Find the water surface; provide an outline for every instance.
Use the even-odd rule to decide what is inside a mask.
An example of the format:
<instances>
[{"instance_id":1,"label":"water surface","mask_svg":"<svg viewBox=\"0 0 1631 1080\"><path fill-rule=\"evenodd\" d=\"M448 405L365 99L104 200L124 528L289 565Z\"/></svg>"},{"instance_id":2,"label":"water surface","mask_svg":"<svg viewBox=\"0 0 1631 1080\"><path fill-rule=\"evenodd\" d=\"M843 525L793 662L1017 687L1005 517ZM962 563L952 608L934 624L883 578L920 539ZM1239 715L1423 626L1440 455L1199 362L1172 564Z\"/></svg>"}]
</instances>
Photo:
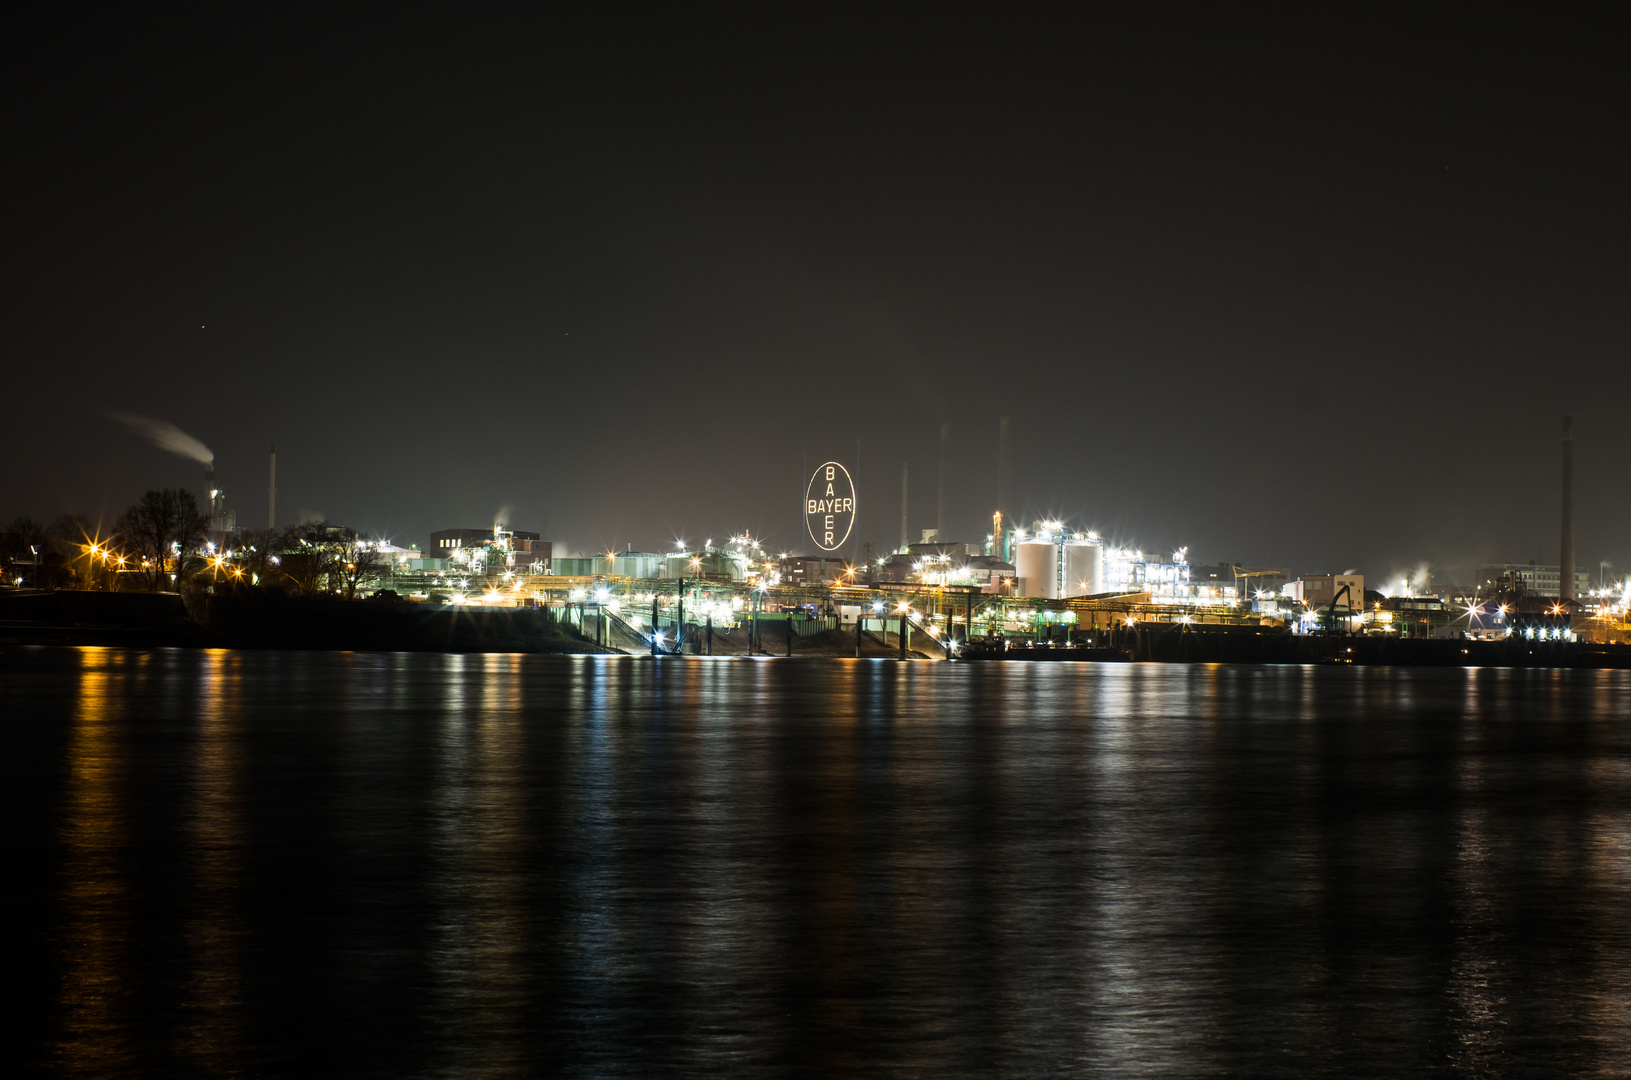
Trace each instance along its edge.
<instances>
[{"instance_id":1,"label":"water surface","mask_svg":"<svg viewBox=\"0 0 1631 1080\"><path fill-rule=\"evenodd\" d=\"M35 649L0 656L0 822L10 1063L62 1075L631 1076L666 1075L1631 1075L1631 672L629 658Z\"/></svg>"}]
</instances>

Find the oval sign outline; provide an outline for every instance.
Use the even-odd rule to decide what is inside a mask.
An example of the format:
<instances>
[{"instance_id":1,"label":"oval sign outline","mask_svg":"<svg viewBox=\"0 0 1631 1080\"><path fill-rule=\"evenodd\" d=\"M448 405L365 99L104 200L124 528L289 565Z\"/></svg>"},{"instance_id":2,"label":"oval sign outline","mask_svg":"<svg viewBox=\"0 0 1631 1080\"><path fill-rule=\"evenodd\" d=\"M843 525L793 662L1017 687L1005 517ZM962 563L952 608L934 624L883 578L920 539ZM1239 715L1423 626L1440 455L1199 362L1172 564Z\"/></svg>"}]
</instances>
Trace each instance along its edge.
<instances>
[{"instance_id":1,"label":"oval sign outline","mask_svg":"<svg viewBox=\"0 0 1631 1080\"><path fill-rule=\"evenodd\" d=\"M822 463L812 474L806 488L806 529L812 541L823 551L837 551L844 545L853 531L856 512L855 506L857 499L853 479L844 466L836 461ZM813 520L827 515L812 512L807 508L816 500L810 495L817 482L825 480L825 472L830 469L842 474L844 482L847 486L850 509L841 513L848 513L848 522L843 536L830 546L822 542L813 526ZM835 491L834 498L846 497ZM835 474L832 483L838 480Z\"/></svg>"}]
</instances>

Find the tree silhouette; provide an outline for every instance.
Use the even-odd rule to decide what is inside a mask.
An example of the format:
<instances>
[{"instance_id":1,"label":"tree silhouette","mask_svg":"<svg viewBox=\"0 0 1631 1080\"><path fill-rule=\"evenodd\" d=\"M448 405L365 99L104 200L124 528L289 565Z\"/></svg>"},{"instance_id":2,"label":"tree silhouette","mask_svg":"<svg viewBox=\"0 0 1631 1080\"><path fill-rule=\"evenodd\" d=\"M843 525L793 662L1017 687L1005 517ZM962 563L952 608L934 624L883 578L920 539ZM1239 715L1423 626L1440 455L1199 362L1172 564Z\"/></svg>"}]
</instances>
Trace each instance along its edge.
<instances>
[{"instance_id":1,"label":"tree silhouette","mask_svg":"<svg viewBox=\"0 0 1631 1080\"><path fill-rule=\"evenodd\" d=\"M117 530L126 549L139 560L139 569L147 575L151 591L159 591L167 571L172 572L178 589L186 574L201 564L199 550L204 542L209 522L200 512L192 492L167 488L162 490L149 490L118 519Z\"/></svg>"}]
</instances>

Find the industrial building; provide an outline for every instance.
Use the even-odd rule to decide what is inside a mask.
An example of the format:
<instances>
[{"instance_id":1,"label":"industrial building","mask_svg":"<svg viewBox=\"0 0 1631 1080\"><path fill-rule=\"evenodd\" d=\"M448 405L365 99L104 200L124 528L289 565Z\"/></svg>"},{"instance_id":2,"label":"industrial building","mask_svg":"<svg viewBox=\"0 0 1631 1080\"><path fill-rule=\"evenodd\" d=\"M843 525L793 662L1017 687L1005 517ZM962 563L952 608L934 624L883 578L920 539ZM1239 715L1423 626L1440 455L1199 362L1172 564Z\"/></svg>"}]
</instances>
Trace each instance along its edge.
<instances>
[{"instance_id":1,"label":"industrial building","mask_svg":"<svg viewBox=\"0 0 1631 1080\"><path fill-rule=\"evenodd\" d=\"M1012 552L1017 594L1042 599L1059 599L1105 593L1105 550L1099 537L1093 533L1071 532L1057 522L1036 521L1030 532L1014 529L1004 547Z\"/></svg>"},{"instance_id":2,"label":"industrial building","mask_svg":"<svg viewBox=\"0 0 1631 1080\"><path fill-rule=\"evenodd\" d=\"M496 573L508 570L532 573L548 573L553 543L541 539L540 534L521 530L510 530L496 524L490 529L448 529L433 532L426 558L448 559L477 573Z\"/></svg>"},{"instance_id":3,"label":"industrial building","mask_svg":"<svg viewBox=\"0 0 1631 1080\"><path fill-rule=\"evenodd\" d=\"M983 593L1009 595L1017 591L1017 568L1012 564L990 555L971 556L961 569L959 576L954 580L979 586Z\"/></svg>"},{"instance_id":4,"label":"industrial building","mask_svg":"<svg viewBox=\"0 0 1631 1080\"><path fill-rule=\"evenodd\" d=\"M574 577L613 576L640 579L658 579L667 575L668 556L651 552L642 552L629 549L619 552L610 552L589 556L559 557L552 560L551 571L554 576Z\"/></svg>"},{"instance_id":5,"label":"industrial building","mask_svg":"<svg viewBox=\"0 0 1631 1080\"><path fill-rule=\"evenodd\" d=\"M1364 576L1355 574L1334 574L1330 575L1306 575L1301 579L1289 583L1282 592L1294 601L1312 608L1322 608L1331 606L1334 597L1346 587L1349 591L1337 602L1337 606L1358 610L1364 608Z\"/></svg>"},{"instance_id":6,"label":"industrial building","mask_svg":"<svg viewBox=\"0 0 1631 1080\"><path fill-rule=\"evenodd\" d=\"M544 562L550 561L551 542L542 540L541 534L523 530L509 530L496 526L490 529L447 529L433 532L428 550L436 557L447 557L452 551L468 547L499 544L507 544L506 549L541 557Z\"/></svg>"},{"instance_id":7,"label":"industrial building","mask_svg":"<svg viewBox=\"0 0 1631 1080\"><path fill-rule=\"evenodd\" d=\"M1479 567L1476 576L1476 588L1481 596L1518 596L1527 595L1556 598L1560 595L1561 572L1559 565L1540 565L1530 562L1526 564L1490 564ZM1589 594L1591 587L1590 572L1575 570L1575 588L1571 596L1577 597Z\"/></svg>"},{"instance_id":8,"label":"industrial building","mask_svg":"<svg viewBox=\"0 0 1631 1080\"><path fill-rule=\"evenodd\" d=\"M1205 565L1190 564L1189 579L1199 596L1204 592L1208 595L1223 596L1225 589L1233 589L1236 596L1252 598L1277 595L1291 580L1290 568L1250 566L1228 561Z\"/></svg>"},{"instance_id":9,"label":"industrial building","mask_svg":"<svg viewBox=\"0 0 1631 1080\"><path fill-rule=\"evenodd\" d=\"M851 564L845 559L827 556L802 555L798 556L784 556L779 559L778 566L782 584L791 586L828 584L845 581L850 578Z\"/></svg>"}]
</instances>

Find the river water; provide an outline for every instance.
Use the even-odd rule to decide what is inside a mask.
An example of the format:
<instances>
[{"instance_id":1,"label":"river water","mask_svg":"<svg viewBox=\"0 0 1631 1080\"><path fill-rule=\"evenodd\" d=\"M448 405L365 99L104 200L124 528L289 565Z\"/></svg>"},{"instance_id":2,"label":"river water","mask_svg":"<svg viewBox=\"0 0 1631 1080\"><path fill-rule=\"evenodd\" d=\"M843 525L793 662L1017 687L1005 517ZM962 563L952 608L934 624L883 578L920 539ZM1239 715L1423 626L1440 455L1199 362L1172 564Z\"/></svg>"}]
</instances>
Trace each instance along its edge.
<instances>
[{"instance_id":1,"label":"river water","mask_svg":"<svg viewBox=\"0 0 1631 1080\"><path fill-rule=\"evenodd\" d=\"M25 649L0 654L0 782L8 1071L64 1075L627 1076L676 1075L1146 1076L1631 1075L1631 671L592 658L535 656Z\"/></svg>"}]
</instances>

